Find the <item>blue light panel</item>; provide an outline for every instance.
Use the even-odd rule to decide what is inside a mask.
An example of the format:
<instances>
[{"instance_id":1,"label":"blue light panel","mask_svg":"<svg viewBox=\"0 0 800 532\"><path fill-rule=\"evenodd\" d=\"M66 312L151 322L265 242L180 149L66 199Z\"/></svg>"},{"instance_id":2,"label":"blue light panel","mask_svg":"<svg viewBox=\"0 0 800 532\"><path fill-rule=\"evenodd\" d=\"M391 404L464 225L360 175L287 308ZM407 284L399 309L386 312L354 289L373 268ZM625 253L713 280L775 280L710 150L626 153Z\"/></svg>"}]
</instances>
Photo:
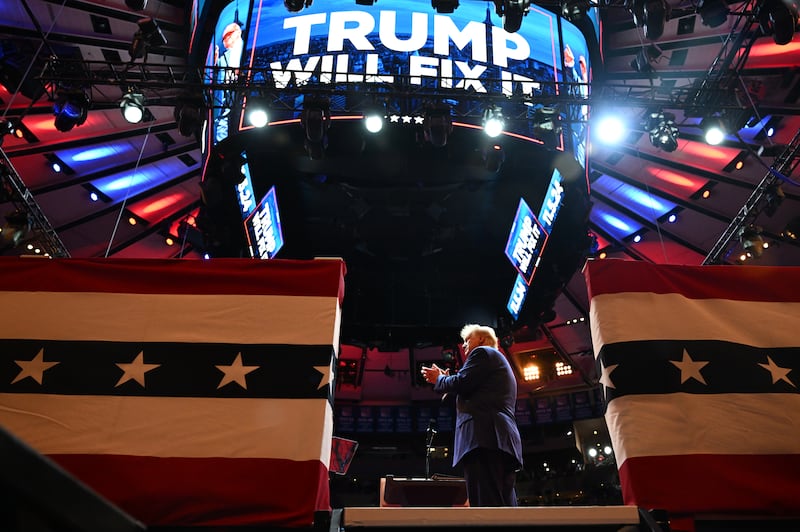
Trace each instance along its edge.
<instances>
[{"instance_id":1,"label":"blue light panel","mask_svg":"<svg viewBox=\"0 0 800 532\"><path fill-rule=\"evenodd\" d=\"M607 175L603 174L593 182L593 189L605 196L625 206L643 218L656 223L660 217L676 208L676 204L652 194Z\"/></svg>"},{"instance_id":2,"label":"blue light panel","mask_svg":"<svg viewBox=\"0 0 800 532\"><path fill-rule=\"evenodd\" d=\"M622 240L642 229L642 225L632 219L602 203L596 201L590 213L590 221L612 237L618 240Z\"/></svg>"}]
</instances>

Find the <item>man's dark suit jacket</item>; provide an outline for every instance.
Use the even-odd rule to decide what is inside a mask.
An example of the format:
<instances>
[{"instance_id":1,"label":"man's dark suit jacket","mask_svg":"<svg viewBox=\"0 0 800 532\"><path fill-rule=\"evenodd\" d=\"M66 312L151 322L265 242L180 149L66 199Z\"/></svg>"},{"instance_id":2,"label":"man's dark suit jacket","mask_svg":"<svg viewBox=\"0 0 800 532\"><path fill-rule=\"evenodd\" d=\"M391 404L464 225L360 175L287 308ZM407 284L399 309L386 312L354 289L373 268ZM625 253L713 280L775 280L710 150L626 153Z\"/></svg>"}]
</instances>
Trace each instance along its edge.
<instances>
[{"instance_id":1,"label":"man's dark suit jacket","mask_svg":"<svg viewBox=\"0 0 800 532\"><path fill-rule=\"evenodd\" d=\"M470 352L462 368L455 375L439 376L434 386L434 390L441 393L455 393L457 410L454 443L453 466L457 465L466 453L476 448L497 449L504 451L516 459L519 468L522 464L522 449L521 440L514 415L517 396L517 388L515 376L505 356L499 350L481 345Z\"/></svg>"}]
</instances>

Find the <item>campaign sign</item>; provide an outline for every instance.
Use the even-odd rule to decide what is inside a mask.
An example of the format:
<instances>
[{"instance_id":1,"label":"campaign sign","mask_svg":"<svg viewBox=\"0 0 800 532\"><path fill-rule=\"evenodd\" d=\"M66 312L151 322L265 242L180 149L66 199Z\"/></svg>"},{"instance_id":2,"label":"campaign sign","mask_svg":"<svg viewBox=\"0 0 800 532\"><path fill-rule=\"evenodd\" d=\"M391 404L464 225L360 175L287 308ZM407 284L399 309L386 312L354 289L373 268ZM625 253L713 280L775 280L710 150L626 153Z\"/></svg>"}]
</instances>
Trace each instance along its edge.
<instances>
[{"instance_id":1,"label":"campaign sign","mask_svg":"<svg viewBox=\"0 0 800 532\"><path fill-rule=\"evenodd\" d=\"M505 254L523 279L526 285L530 284L548 239L548 234L542 225L533 213L527 203L521 198L505 250Z\"/></svg>"},{"instance_id":2,"label":"campaign sign","mask_svg":"<svg viewBox=\"0 0 800 532\"><path fill-rule=\"evenodd\" d=\"M562 174L556 169L554 169L547 191L540 210L538 218L544 229L549 235L552 231L554 223L563 201L564 190L562 184Z\"/></svg>"},{"instance_id":3,"label":"campaign sign","mask_svg":"<svg viewBox=\"0 0 800 532\"><path fill-rule=\"evenodd\" d=\"M237 197L241 210L243 219L245 219L253 213L256 207L255 200L255 196L250 172L248 163L244 163L241 168L244 178L237 186Z\"/></svg>"},{"instance_id":4,"label":"campaign sign","mask_svg":"<svg viewBox=\"0 0 800 532\"><path fill-rule=\"evenodd\" d=\"M274 257L284 244L275 190L273 186L255 209L244 221L251 256L263 259L269 259Z\"/></svg>"}]
</instances>

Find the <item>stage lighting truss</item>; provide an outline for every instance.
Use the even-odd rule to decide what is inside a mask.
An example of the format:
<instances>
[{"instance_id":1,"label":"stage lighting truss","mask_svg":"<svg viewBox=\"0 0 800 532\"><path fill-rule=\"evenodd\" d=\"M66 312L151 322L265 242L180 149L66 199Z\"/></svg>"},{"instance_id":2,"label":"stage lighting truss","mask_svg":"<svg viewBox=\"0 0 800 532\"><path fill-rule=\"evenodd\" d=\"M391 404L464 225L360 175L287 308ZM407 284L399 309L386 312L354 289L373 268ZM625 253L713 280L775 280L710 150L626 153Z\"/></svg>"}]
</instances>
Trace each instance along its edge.
<instances>
[{"instance_id":1,"label":"stage lighting truss","mask_svg":"<svg viewBox=\"0 0 800 532\"><path fill-rule=\"evenodd\" d=\"M443 147L447 144L449 136L453 130L451 111L451 106L444 104L430 106L426 109L423 124L424 139L435 147Z\"/></svg>"},{"instance_id":2,"label":"stage lighting truss","mask_svg":"<svg viewBox=\"0 0 800 532\"><path fill-rule=\"evenodd\" d=\"M675 114L667 112L655 111L649 113L645 121L645 128L649 135L649 139L652 145L667 152L672 152L676 150L678 146L677 139L679 135L679 130L675 123Z\"/></svg>"},{"instance_id":3,"label":"stage lighting truss","mask_svg":"<svg viewBox=\"0 0 800 532\"><path fill-rule=\"evenodd\" d=\"M131 89L123 95L120 102L120 108L123 116L127 122L135 124L141 122L145 113L145 99L143 94L133 89Z\"/></svg>"},{"instance_id":4,"label":"stage lighting truss","mask_svg":"<svg viewBox=\"0 0 800 532\"><path fill-rule=\"evenodd\" d=\"M512 33L516 32L520 29L523 17L527 15L530 7L530 0L494 0L497 14L502 17L503 27L507 32Z\"/></svg>"},{"instance_id":5,"label":"stage lighting truss","mask_svg":"<svg viewBox=\"0 0 800 532\"><path fill-rule=\"evenodd\" d=\"M89 99L85 92L80 90L71 91L67 90L58 91L53 107L54 121L54 125L57 130L63 132L67 132L71 130L76 126L82 125L87 120L90 104Z\"/></svg>"},{"instance_id":6,"label":"stage lighting truss","mask_svg":"<svg viewBox=\"0 0 800 532\"><path fill-rule=\"evenodd\" d=\"M168 41L160 28L156 20L150 17L146 17L141 19L137 22L139 29L134 35L131 43L129 47L129 53L131 62L143 57L148 53L150 49L166 45Z\"/></svg>"},{"instance_id":7,"label":"stage lighting truss","mask_svg":"<svg viewBox=\"0 0 800 532\"><path fill-rule=\"evenodd\" d=\"M436 10L437 13L444 13L448 14L453 13L455 9L459 7L459 0L431 0L432 7Z\"/></svg>"}]
</instances>

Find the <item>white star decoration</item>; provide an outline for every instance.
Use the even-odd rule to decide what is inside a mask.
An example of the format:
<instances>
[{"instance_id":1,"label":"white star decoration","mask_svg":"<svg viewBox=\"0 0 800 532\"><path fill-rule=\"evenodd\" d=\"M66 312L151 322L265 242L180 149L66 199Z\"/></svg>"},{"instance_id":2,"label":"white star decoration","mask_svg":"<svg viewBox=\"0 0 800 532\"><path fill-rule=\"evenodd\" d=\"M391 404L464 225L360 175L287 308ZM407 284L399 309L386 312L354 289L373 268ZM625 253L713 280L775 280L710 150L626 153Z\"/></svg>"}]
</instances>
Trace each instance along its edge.
<instances>
[{"instance_id":1,"label":"white star decoration","mask_svg":"<svg viewBox=\"0 0 800 532\"><path fill-rule=\"evenodd\" d=\"M602 374L599 381L606 389L611 388L616 388L612 381L610 375L617 367L618 363L607 367L601 362L601 370ZM604 390L606 394L607 396L607 390Z\"/></svg>"},{"instance_id":2,"label":"white star decoration","mask_svg":"<svg viewBox=\"0 0 800 532\"><path fill-rule=\"evenodd\" d=\"M688 379L693 378L705 385L708 385L700 372L703 367L709 363L707 362L696 362L692 360L685 348L683 351L683 358L681 362L671 361L670 362L681 370L681 384L685 383Z\"/></svg>"},{"instance_id":3,"label":"white star decoration","mask_svg":"<svg viewBox=\"0 0 800 532\"><path fill-rule=\"evenodd\" d=\"M772 379L772 385L780 381L784 381L791 385L791 386L796 387L796 385L788 378L788 374L791 372L791 368L783 368L778 366L772 361L771 357L767 356L768 364L763 364L759 363L759 367L760 366L764 368L771 373Z\"/></svg>"},{"instance_id":4,"label":"white star decoration","mask_svg":"<svg viewBox=\"0 0 800 532\"><path fill-rule=\"evenodd\" d=\"M412 117L408 115L404 115L400 118L402 119L402 123L408 124L411 123L412 119Z\"/></svg>"},{"instance_id":5,"label":"white star decoration","mask_svg":"<svg viewBox=\"0 0 800 532\"><path fill-rule=\"evenodd\" d=\"M244 366L242 362L241 353L238 353L233 363L229 366L224 366L218 365L215 367L224 373L223 377L217 388L218 389L232 382L239 384L243 389L247 390L246 375L260 367L258 366Z\"/></svg>"},{"instance_id":6,"label":"white star decoration","mask_svg":"<svg viewBox=\"0 0 800 532\"><path fill-rule=\"evenodd\" d=\"M34 379L41 386L44 372L45 371L60 363L58 362L45 362L43 359L43 347L31 361L15 360L15 363L21 368L20 372L12 382L13 384L27 377Z\"/></svg>"},{"instance_id":7,"label":"white star decoration","mask_svg":"<svg viewBox=\"0 0 800 532\"><path fill-rule=\"evenodd\" d=\"M143 387L145 387L145 375L147 372L160 367L160 364L145 364L143 360L143 351L140 351L139 353L131 363L117 363L116 365L123 370L123 374L114 387L118 387L122 384L130 380L134 380Z\"/></svg>"},{"instance_id":8,"label":"white star decoration","mask_svg":"<svg viewBox=\"0 0 800 532\"><path fill-rule=\"evenodd\" d=\"M331 362L328 366L314 366L314 369L322 374L319 385L317 389L321 389L324 385L330 385L331 381L331 377L333 370L332 366L333 362L333 358Z\"/></svg>"},{"instance_id":9,"label":"white star decoration","mask_svg":"<svg viewBox=\"0 0 800 532\"><path fill-rule=\"evenodd\" d=\"M415 116L414 119L415 124L423 124L424 122L424 117L422 116Z\"/></svg>"}]
</instances>

